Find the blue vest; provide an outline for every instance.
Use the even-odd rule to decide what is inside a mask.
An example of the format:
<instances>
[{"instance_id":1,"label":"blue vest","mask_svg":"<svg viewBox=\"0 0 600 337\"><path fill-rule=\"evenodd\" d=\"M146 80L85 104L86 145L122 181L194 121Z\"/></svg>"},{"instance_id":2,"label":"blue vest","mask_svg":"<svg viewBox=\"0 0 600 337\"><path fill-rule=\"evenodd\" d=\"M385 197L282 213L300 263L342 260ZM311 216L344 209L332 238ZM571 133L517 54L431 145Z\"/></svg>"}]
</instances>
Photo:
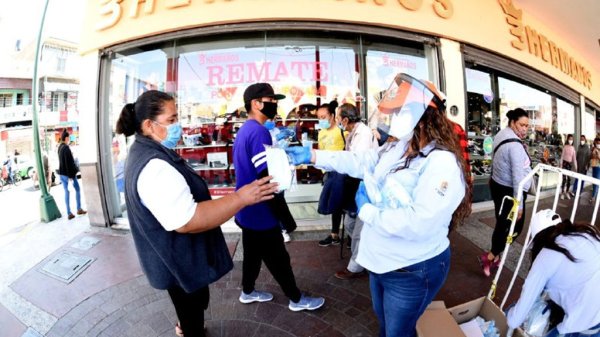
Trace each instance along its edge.
<instances>
[{"instance_id":1,"label":"blue vest","mask_svg":"<svg viewBox=\"0 0 600 337\"><path fill-rule=\"evenodd\" d=\"M167 289L173 286L179 286L189 293L197 290L219 279L233 268L233 263L220 227L205 232L194 234L182 234L175 231L167 231L143 204L137 191L137 184L140 173L147 163L152 159L161 159L173 166L185 179L196 202L206 201L211 199L207 185L201 177L179 156L175 152L144 136L136 135L136 139L129 152L125 172L125 194L128 216L132 234L142 268L148 279L151 286L158 289Z\"/></svg>"}]
</instances>

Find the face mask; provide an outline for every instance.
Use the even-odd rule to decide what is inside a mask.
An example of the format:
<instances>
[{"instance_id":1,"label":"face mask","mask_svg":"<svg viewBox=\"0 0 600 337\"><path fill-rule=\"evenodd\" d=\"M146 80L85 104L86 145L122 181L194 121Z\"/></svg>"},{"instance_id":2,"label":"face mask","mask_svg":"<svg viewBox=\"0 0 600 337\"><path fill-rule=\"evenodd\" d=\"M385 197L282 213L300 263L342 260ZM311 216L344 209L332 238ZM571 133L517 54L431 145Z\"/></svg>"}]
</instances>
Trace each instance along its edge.
<instances>
[{"instance_id":1,"label":"face mask","mask_svg":"<svg viewBox=\"0 0 600 337\"><path fill-rule=\"evenodd\" d=\"M182 134L182 128L180 123L178 122L173 123L167 126L161 124L157 122L154 122L157 124L167 129L167 134L166 138L161 141L161 144L167 148L172 149L176 146Z\"/></svg>"},{"instance_id":2,"label":"face mask","mask_svg":"<svg viewBox=\"0 0 600 337\"><path fill-rule=\"evenodd\" d=\"M586 142L584 141L580 141L580 143L582 146L585 145Z\"/></svg>"},{"instance_id":3,"label":"face mask","mask_svg":"<svg viewBox=\"0 0 600 337\"><path fill-rule=\"evenodd\" d=\"M277 112L277 107L278 107L277 103L273 102L262 102L264 106L262 110L260 110L267 118L272 119L276 116Z\"/></svg>"},{"instance_id":4,"label":"face mask","mask_svg":"<svg viewBox=\"0 0 600 337\"><path fill-rule=\"evenodd\" d=\"M329 120L324 119L320 119L318 122L320 129L329 129L331 125Z\"/></svg>"},{"instance_id":5,"label":"face mask","mask_svg":"<svg viewBox=\"0 0 600 337\"><path fill-rule=\"evenodd\" d=\"M595 145L597 149L600 149L600 144L597 144Z\"/></svg>"},{"instance_id":6,"label":"face mask","mask_svg":"<svg viewBox=\"0 0 600 337\"><path fill-rule=\"evenodd\" d=\"M568 144L571 145L573 144L573 140L568 140Z\"/></svg>"},{"instance_id":7,"label":"face mask","mask_svg":"<svg viewBox=\"0 0 600 337\"><path fill-rule=\"evenodd\" d=\"M274 129L276 125L274 121L270 120L267 120L264 124L265 128L270 131Z\"/></svg>"}]
</instances>

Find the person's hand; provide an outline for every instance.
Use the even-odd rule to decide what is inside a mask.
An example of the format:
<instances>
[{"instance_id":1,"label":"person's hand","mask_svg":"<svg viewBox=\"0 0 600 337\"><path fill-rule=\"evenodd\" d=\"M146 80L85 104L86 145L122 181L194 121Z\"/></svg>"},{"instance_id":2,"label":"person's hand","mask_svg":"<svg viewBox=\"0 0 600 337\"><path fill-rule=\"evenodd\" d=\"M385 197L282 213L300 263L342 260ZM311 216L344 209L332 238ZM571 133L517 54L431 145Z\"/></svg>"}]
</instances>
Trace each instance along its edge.
<instances>
[{"instance_id":1,"label":"person's hand","mask_svg":"<svg viewBox=\"0 0 600 337\"><path fill-rule=\"evenodd\" d=\"M357 207L357 212L360 212L360 210L365 204L370 203L370 200L368 195L366 189L365 185L363 181L361 181L358 188L355 196L355 200Z\"/></svg>"},{"instance_id":2,"label":"person's hand","mask_svg":"<svg viewBox=\"0 0 600 337\"><path fill-rule=\"evenodd\" d=\"M517 216L517 220L518 220L522 217L523 213L523 211L521 208L518 212Z\"/></svg>"},{"instance_id":3,"label":"person's hand","mask_svg":"<svg viewBox=\"0 0 600 337\"><path fill-rule=\"evenodd\" d=\"M278 189L278 183L269 183L273 176L267 176L244 186L237 191L236 192L237 195L242 201L245 206L251 205L267 200L271 199L275 196L273 195Z\"/></svg>"},{"instance_id":4,"label":"person's hand","mask_svg":"<svg viewBox=\"0 0 600 337\"><path fill-rule=\"evenodd\" d=\"M294 131L289 129L290 128L280 128L279 130L280 132L276 135L276 139L277 141L291 137L292 137L296 134L295 133Z\"/></svg>"},{"instance_id":5,"label":"person's hand","mask_svg":"<svg viewBox=\"0 0 600 337\"><path fill-rule=\"evenodd\" d=\"M289 147L284 150L291 157L293 165L309 164L311 161L312 153L310 147L300 146L292 146L294 147Z\"/></svg>"}]
</instances>

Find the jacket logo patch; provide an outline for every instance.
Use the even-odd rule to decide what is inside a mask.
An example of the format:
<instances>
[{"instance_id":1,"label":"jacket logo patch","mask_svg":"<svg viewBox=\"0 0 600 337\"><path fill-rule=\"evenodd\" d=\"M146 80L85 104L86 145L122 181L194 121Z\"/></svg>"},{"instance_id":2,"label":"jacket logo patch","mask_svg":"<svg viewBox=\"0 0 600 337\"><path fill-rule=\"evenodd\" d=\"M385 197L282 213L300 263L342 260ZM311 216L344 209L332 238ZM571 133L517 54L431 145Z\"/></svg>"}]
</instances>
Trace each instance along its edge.
<instances>
[{"instance_id":1,"label":"jacket logo patch","mask_svg":"<svg viewBox=\"0 0 600 337\"><path fill-rule=\"evenodd\" d=\"M440 185L440 186L435 189L438 194L443 197L445 196L448 186L448 182L446 181L442 181Z\"/></svg>"}]
</instances>

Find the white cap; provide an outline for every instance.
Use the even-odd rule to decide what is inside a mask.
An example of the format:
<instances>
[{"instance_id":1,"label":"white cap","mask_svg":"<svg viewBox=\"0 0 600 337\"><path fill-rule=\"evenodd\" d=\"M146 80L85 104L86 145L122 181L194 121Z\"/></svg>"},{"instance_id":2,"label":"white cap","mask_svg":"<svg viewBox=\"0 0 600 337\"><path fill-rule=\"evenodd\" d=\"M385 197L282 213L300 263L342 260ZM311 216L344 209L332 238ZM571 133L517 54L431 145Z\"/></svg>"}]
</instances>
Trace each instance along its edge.
<instances>
[{"instance_id":1,"label":"white cap","mask_svg":"<svg viewBox=\"0 0 600 337\"><path fill-rule=\"evenodd\" d=\"M531 237L530 240L530 246L533 240L537 234L546 229L550 227L558 224L562 221L559 215L550 209L546 209L538 212L532 216L530 224ZM556 219L552 219L555 217L556 215Z\"/></svg>"}]
</instances>

